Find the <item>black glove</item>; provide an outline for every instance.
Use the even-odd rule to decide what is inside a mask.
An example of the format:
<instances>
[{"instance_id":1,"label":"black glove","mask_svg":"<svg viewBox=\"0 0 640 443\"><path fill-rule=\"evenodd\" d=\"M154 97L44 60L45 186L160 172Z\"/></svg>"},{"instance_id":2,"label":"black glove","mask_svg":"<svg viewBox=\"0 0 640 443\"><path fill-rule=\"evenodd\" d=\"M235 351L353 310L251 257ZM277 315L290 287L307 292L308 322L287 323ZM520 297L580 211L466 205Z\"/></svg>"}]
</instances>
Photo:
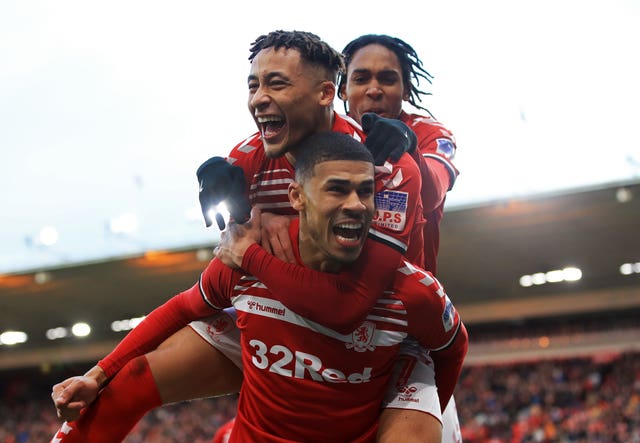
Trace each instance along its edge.
<instances>
[{"instance_id":1,"label":"black glove","mask_svg":"<svg viewBox=\"0 0 640 443\"><path fill-rule=\"evenodd\" d=\"M198 169L196 173L199 185L199 199L206 226L212 226L212 221L208 213L211 208L225 200L231 216L236 222L241 224L249 220L251 208L246 194L246 183L242 168L229 164L223 157L212 157L203 163ZM216 214L216 221L221 231L226 227L221 214Z\"/></svg>"},{"instance_id":2,"label":"black glove","mask_svg":"<svg viewBox=\"0 0 640 443\"><path fill-rule=\"evenodd\" d=\"M417 143L417 138L414 132L405 124L400 120L381 117L374 113L365 113L362 117L362 127L367 136L364 144L372 152L374 159L376 165L383 165L388 158L395 162L406 152L411 152L416 149Z\"/></svg>"}]
</instances>

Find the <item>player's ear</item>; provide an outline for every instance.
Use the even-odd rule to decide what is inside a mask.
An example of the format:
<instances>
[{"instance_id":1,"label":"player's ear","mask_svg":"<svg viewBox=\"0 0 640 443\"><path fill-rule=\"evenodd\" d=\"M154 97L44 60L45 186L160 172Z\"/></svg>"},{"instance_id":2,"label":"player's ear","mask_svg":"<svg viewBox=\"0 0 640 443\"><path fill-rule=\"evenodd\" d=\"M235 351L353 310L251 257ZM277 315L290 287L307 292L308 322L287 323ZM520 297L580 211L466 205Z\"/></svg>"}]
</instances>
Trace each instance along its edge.
<instances>
[{"instance_id":1,"label":"player's ear","mask_svg":"<svg viewBox=\"0 0 640 443\"><path fill-rule=\"evenodd\" d=\"M291 182L288 189L289 199L293 209L299 212L303 210L304 206L304 196L302 188L300 184L296 182Z\"/></svg>"},{"instance_id":2,"label":"player's ear","mask_svg":"<svg viewBox=\"0 0 640 443\"><path fill-rule=\"evenodd\" d=\"M403 98L404 101L409 101L410 97L410 91L409 89L405 87L404 89Z\"/></svg>"},{"instance_id":3,"label":"player's ear","mask_svg":"<svg viewBox=\"0 0 640 443\"><path fill-rule=\"evenodd\" d=\"M334 82L328 80L321 82L321 89L320 104L324 106L330 106L334 101L336 93L336 86Z\"/></svg>"},{"instance_id":4,"label":"player's ear","mask_svg":"<svg viewBox=\"0 0 640 443\"><path fill-rule=\"evenodd\" d=\"M346 101L347 100L346 91L346 83L340 87L338 92L338 96L342 101Z\"/></svg>"}]
</instances>

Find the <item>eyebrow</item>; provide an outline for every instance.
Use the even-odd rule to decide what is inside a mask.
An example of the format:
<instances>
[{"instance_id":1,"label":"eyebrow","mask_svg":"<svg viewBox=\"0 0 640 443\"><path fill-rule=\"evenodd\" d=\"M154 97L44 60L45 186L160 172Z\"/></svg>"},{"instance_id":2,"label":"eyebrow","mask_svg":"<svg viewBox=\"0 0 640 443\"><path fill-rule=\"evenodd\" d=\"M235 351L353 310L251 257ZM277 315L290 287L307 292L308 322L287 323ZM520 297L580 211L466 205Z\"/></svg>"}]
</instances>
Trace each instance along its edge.
<instances>
[{"instance_id":1,"label":"eyebrow","mask_svg":"<svg viewBox=\"0 0 640 443\"><path fill-rule=\"evenodd\" d=\"M331 185L335 185L350 186L353 182L349 180L343 179L334 178L330 178L324 183ZM375 182L373 179L369 179L371 180L366 180L358 184L358 186L373 186Z\"/></svg>"},{"instance_id":2,"label":"eyebrow","mask_svg":"<svg viewBox=\"0 0 640 443\"><path fill-rule=\"evenodd\" d=\"M279 77L286 81L289 81L289 77L281 72L277 71L273 72L271 72L266 75L264 81L268 82L272 80L277 77ZM252 74L251 73L248 77L248 82L252 81L256 81L259 80L259 76Z\"/></svg>"},{"instance_id":3,"label":"eyebrow","mask_svg":"<svg viewBox=\"0 0 640 443\"><path fill-rule=\"evenodd\" d=\"M383 69L376 74L380 75L379 74L400 76L400 74L397 70L393 69ZM371 70L366 68L355 68L352 72L352 74L366 74L371 73Z\"/></svg>"}]
</instances>

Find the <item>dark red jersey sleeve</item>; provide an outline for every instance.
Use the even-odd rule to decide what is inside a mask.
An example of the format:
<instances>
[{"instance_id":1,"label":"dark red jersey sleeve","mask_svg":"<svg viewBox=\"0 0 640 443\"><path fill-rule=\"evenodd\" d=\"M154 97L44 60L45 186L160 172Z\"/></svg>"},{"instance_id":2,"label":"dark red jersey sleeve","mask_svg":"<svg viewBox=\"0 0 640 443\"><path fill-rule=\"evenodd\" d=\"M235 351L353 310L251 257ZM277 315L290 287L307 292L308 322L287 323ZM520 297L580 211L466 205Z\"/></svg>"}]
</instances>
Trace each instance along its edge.
<instances>
[{"instance_id":1,"label":"dark red jersey sleeve","mask_svg":"<svg viewBox=\"0 0 640 443\"><path fill-rule=\"evenodd\" d=\"M422 346L429 350L434 362L435 376L441 408L443 411L453 392L459 377L468 346L468 339L467 332L457 311L438 280L430 273L405 262L405 266L399 271L406 275L402 284L402 290L409 320L409 333L419 341Z\"/></svg>"},{"instance_id":2,"label":"dark red jersey sleeve","mask_svg":"<svg viewBox=\"0 0 640 443\"><path fill-rule=\"evenodd\" d=\"M217 259L212 261L202 274L198 282L189 289L176 295L147 315L116 347L111 353L97 363L109 378L119 371L130 359L153 350L171 335L187 325L192 321L213 314L219 309L228 306L230 278L234 272ZM214 303L219 303L221 307L217 307Z\"/></svg>"},{"instance_id":3,"label":"dark red jersey sleeve","mask_svg":"<svg viewBox=\"0 0 640 443\"><path fill-rule=\"evenodd\" d=\"M457 330L454 340L446 348L429 353L434 363L435 378L441 409L443 412L454 391L462 369L464 358L468 349L468 334L464 324L461 322Z\"/></svg>"},{"instance_id":4,"label":"dark red jersey sleeve","mask_svg":"<svg viewBox=\"0 0 640 443\"><path fill-rule=\"evenodd\" d=\"M337 274L332 274L316 271L299 265L287 263L268 253L257 244L252 245L244 254L242 266L247 272L255 276L269 288L274 296L293 311L315 322L344 334L350 333L362 323L375 304L377 300L390 285L402 257L400 252L375 241L367 240L359 259L347 271Z\"/></svg>"},{"instance_id":5,"label":"dark red jersey sleeve","mask_svg":"<svg viewBox=\"0 0 640 443\"><path fill-rule=\"evenodd\" d=\"M423 252L424 241L423 236L423 226L425 222L420 192L422 184L419 167L409 154L405 154L395 163L386 162L383 166L376 166L376 193L375 197L376 211L370 231L370 237L400 252L411 262L423 266L424 259Z\"/></svg>"},{"instance_id":6,"label":"dark red jersey sleeve","mask_svg":"<svg viewBox=\"0 0 640 443\"><path fill-rule=\"evenodd\" d=\"M451 132L439 122L432 117L409 114L402 112L401 118L416 134L418 141L417 149L413 153L414 159L418 163L423 182L421 193L425 213L429 213L441 205L447 192L452 188L459 173L453 163L454 156L457 148L455 138Z\"/></svg>"}]
</instances>

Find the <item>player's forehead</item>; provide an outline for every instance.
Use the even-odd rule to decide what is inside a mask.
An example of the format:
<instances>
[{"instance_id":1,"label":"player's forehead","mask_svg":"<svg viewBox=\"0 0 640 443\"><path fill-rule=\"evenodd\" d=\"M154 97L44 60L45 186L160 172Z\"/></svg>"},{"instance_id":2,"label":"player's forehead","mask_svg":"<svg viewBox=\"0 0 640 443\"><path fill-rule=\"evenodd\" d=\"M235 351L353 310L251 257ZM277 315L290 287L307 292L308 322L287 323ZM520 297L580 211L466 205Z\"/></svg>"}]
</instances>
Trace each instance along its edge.
<instances>
[{"instance_id":1,"label":"player's forehead","mask_svg":"<svg viewBox=\"0 0 640 443\"><path fill-rule=\"evenodd\" d=\"M347 72L360 71L373 71L390 70L401 72L401 64L396 54L388 48L378 43L372 43L362 47L355 51L347 68Z\"/></svg>"},{"instance_id":2,"label":"player's forehead","mask_svg":"<svg viewBox=\"0 0 640 443\"><path fill-rule=\"evenodd\" d=\"M291 78L303 75L309 70L310 66L304 61L300 52L295 48L286 48L282 47L277 49L270 47L259 51L251 62L249 78L262 78L276 74Z\"/></svg>"},{"instance_id":3,"label":"player's forehead","mask_svg":"<svg viewBox=\"0 0 640 443\"><path fill-rule=\"evenodd\" d=\"M374 177L374 168L372 163L366 161L356 160L329 160L317 163L313 169L313 177L316 182L325 184L328 183L338 183L358 185L370 182L373 183Z\"/></svg>"}]
</instances>

